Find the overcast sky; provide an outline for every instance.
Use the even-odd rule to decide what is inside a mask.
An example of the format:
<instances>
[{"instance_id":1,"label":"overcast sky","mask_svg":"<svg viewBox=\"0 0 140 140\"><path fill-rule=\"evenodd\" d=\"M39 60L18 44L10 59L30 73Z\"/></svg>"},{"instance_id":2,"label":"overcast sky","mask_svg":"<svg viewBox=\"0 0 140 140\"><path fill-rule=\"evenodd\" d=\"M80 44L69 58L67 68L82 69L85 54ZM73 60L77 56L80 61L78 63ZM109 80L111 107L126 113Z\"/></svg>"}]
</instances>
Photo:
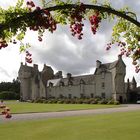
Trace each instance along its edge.
<instances>
[{"instance_id":1,"label":"overcast sky","mask_svg":"<svg viewBox=\"0 0 140 140\"><path fill-rule=\"evenodd\" d=\"M60 70L65 74L69 72L73 74L73 75L94 73L95 68L96 64L96 60L100 60L104 63L108 63L114 61L118 59L118 51L117 47L109 51L105 51L106 45L110 40L111 36L111 25L113 24L106 21L103 21L99 30L96 35L92 35L89 24L86 20L84 28L84 35L82 40L78 40L78 39L73 37L70 32L68 26L58 26L57 31L52 34L48 32L44 35L42 43L38 42L37 33L29 31L26 36L25 42L29 42L32 46L30 50L33 55L33 63L39 64L39 69L41 70L44 64L51 66L55 71ZM11 44L6 48L0 50L0 81L11 81L18 76L18 71L21 62L24 62L24 54L19 54L19 48L18 44L16 45ZM133 11L137 13L138 19L140 13L139 9L140 5L140 0L119 0L115 1L113 0L109 0L115 8L120 8L124 6L124 5L128 5ZM131 81L134 75L138 83L140 80L140 74L136 74L134 67L132 64L132 60L128 58L123 58L124 61L127 67L126 75L126 79L130 78ZM6 8L11 5L15 5L17 0L0 0L0 7ZM33 0L37 4L40 0ZM87 4L88 0L82 0Z\"/></svg>"}]
</instances>

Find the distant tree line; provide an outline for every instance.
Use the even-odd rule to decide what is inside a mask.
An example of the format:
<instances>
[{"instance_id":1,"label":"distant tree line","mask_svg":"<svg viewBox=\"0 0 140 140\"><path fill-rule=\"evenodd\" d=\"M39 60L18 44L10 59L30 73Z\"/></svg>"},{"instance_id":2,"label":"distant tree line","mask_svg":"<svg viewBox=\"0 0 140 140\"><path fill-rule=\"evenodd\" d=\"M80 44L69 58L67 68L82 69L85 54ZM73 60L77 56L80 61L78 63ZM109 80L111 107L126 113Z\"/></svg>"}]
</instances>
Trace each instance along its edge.
<instances>
[{"instance_id":1,"label":"distant tree line","mask_svg":"<svg viewBox=\"0 0 140 140\"><path fill-rule=\"evenodd\" d=\"M18 100L20 97L20 83L18 79L13 79L13 81L11 82L1 82L0 85L0 99L7 100L16 100L14 99Z\"/></svg>"}]
</instances>

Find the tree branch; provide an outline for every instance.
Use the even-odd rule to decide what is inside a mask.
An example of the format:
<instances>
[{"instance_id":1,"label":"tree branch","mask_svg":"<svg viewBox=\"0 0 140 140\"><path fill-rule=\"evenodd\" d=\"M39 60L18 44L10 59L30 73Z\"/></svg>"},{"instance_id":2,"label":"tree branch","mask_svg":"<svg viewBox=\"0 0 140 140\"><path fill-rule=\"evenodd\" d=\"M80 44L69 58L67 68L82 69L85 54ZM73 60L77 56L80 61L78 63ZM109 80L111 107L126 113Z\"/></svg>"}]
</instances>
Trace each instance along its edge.
<instances>
[{"instance_id":1,"label":"tree branch","mask_svg":"<svg viewBox=\"0 0 140 140\"><path fill-rule=\"evenodd\" d=\"M111 8L112 7L107 7L96 5L92 5L84 4L85 8L87 9L91 9L103 12L107 12L109 14L113 14L117 16L127 20L139 27L140 27L140 22L139 22L136 20L127 15L126 14L125 12L121 12ZM46 10L53 11L65 9L70 9L78 7L80 5L72 4L67 4L65 5L59 5L47 8L46 9Z\"/></svg>"},{"instance_id":2,"label":"tree branch","mask_svg":"<svg viewBox=\"0 0 140 140\"><path fill-rule=\"evenodd\" d=\"M43 10L55 11L58 10L70 9L71 11L71 9L79 7L79 5L75 4L67 4L63 5L58 5L51 7L46 8L39 11L34 11L30 13L27 13L21 16L17 17L17 18L12 20L11 23L5 24L0 24L0 30L4 30L6 28L11 27L12 29L12 25L17 22L20 23L18 22L25 20L23 19L27 19L31 17L35 14L42 12L43 12ZM103 12L107 12L109 14L113 14L126 20L129 21L139 27L140 27L140 22L139 22L135 19L129 16L124 12L121 12L111 8L112 7L107 7L96 5L92 5L84 4L85 8L87 9L91 9Z\"/></svg>"}]
</instances>

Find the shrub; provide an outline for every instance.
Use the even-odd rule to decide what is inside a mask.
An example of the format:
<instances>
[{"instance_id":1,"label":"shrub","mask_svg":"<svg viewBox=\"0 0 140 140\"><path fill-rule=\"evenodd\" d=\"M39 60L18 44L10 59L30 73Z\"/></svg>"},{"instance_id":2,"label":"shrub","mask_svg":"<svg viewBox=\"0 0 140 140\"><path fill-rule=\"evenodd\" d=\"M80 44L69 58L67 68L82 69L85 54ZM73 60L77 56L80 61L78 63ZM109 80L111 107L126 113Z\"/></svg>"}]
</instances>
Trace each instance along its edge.
<instances>
[{"instance_id":1,"label":"shrub","mask_svg":"<svg viewBox=\"0 0 140 140\"><path fill-rule=\"evenodd\" d=\"M41 99L38 99L34 100L34 103L41 103L42 102Z\"/></svg>"},{"instance_id":2,"label":"shrub","mask_svg":"<svg viewBox=\"0 0 140 140\"><path fill-rule=\"evenodd\" d=\"M48 103L48 100L44 100L43 103L46 103L44 104Z\"/></svg>"},{"instance_id":3,"label":"shrub","mask_svg":"<svg viewBox=\"0 0 140 140\"><path fill-rule=\"evenodd\" d=\"M118 101L114 101L114 105L119 105L121 103Z\"/></svg>"},{"instance_id":4,"label":"shrub","mask_svg":"<svg viewBox=\"0 0 140 140\"><path fill-rule=\"evenodd\" d=\"M12 91L4 91L0 92L0 99L9 100L19 100L20 98L19 94Z\"/></svg>"},{"instance_id":5,"label":"shrub","mask_svg":"<svg viewBox=\"0 0 140 140\"><path fill-rule=\"evenodd\" d=\"M65 99L64 102L66 104L70 104L71 103L71 99Z\"/></svg>"},{"instance_id":6,"label":"shrub","mask_svg":"<svg viewBox=\"0 0 140 140\"><path fill-rule=\"evenodd\" d=\"M76 99L71 99L71 104L76 104Z\"/></svg>"},{"instance_id":7,"label":"shrub","mask_svg":"<svg viewBox=\"0 0 140 140\"><path fill-rule=\"evenodd\" d=\"M57 103L59 104L63 104L64 102L64 100L58 100Z\"/></svg>"},{"instance_id":8,"label":"shrub","mask_svg":"<svg viewBox=\"0 0 140 140\"><path fill-rule=\"evenodd\" d=\"M99 103L95 100L93 100L89 103L92 104L96 104Z\"/></svg>"},{"instance_id":9,"label":"shrub","mask_svg":"<svg viewBox=\"0 0 140 140\"><path fill-rule=\"evenodd\" d=\"M76 104L82 104L83 103L83 99L77 99L76 102Z\"/></svg>"},{"instance_id":10,"label":"shrub","mask_svg":"<svg viewBox=\"0 0 140 140\"><path fill-rule=\"evenodd\" d=\"M114 104L114 100L110 100L106 103L109 104Z\"/></svg>"},{"instance_id":11,"label":"shrub","mask_svg":"<svg viewBox=\"0 0 140 140\"><path fill-rule=\"evenodd\" d=\"M103 100L98 101L98 104L107 104L107 101L105 99L101 99Z\"/></svg>"},{"instance_id":12,"label":"shrub","mask_svg":"<svg viewBox=\"0 0 140 140\"><path fill-rule=\"evenodd\" d=\"M83 100L83 103L86 104L90 104L91 102L91 100L90 99L87 99Z\"/></svg>"}]
</instances>

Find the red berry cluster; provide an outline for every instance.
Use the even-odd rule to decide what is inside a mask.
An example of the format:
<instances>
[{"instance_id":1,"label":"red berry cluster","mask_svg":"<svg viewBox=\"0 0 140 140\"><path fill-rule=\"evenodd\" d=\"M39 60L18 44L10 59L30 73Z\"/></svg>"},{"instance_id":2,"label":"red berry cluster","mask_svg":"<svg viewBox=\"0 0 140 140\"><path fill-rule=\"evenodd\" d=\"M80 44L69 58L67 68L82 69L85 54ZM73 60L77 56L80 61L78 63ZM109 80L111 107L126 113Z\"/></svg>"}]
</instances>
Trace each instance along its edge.
<instances>
[{"instance_id":1,"label":"red berry cluster","mask_svg":"<svg viewBox=\"0 0 140 140\"><path fill-rule=\"evenodd\" d=\"M131 51L126 49L126 47L125 49L126 43L125 42L121 42L121 41L117 43L117 46L121 48L120 50L120 54L118 55L122 55L120 56L125 55L128 57L131 53ZM106 49L106 50L110 50L112 46L113 45L115 44L111 42L112 43L108 43Z\"/></svg>"},{"instance_id":2,"label":"red berry cluster","mask_svg":"<svg viewBox=\"0 0 140 140\"><path fill-rule=\"evenodd\" d=\"M140 72L140 66L138 64L135 68L135 72L137 73Z\"/></svg>"},{"instance_id":3,"label":"red berry cluster","mask_svg":"<svg viewBox=\"0 0 140 140\"><path fill-rule=\"evenodd\" d=\"M31 58L32 54L30 53L28 52L30 51L26 51L26 54L25 61L29 63L32 63L32 56Z\"/></svg>"},{"instance_id":4,"label":"red berry cluster","mask_svg":"<svg viewBox=\"0 0 140 140\"><path fill-rule=\"evenodd\" d=\"M134 51L134 49L132 48L128 48L126 47L126 43L121 41L119 42L118 42L117 46L121 47L120 48L120 54L118 55L122 56L125 55L126 57L130 57L128 56L132 55L133 60L132 64L135 65L135 71L136 73L140 72L140 66L137 61L138 58L139 60L140 56L140 48L139 48ZM110 49L114 43L108 43L106 49L106 50L110 50ZM133 54L131 53L134 52Z\"/></svg>"},{"instance_id":5,"label":"red berry cluster","mask_svg":"<svg viewBox=\"0 0 140 140\"><path fill-rule=\"evenodd\" d=\"M101 18L99 12L96 12L95 14L89 17L89 20L91 24L91 29L94 35L95 33L96 35L97 29L99 26L100 21L101 23Z\"/></svg>"},{"instance_id":6,"label":"red berry cluster","mask_svg":"<svg viewBox=\"0 0 140 140\"><path fill-rule=\"evenodd\" d=\"M27 2L27 6L31 9L32 12L32 8L33 8L35 7L35 8L34 12L33 19L35 22L34 24L30 26L30 30L36 31L42 29L47 29L51 32L54 33L52 32L56 30L56 22L51 15L51 13L47 10L41 10L41 9L40 7L36 7L34 6L36 5L32 2L34 1L29 1L31 2ZM41 41L42 41L42 36L38 36L38 40Z\"/></svg>"},{"instance_id":7,"label":"red berry cluster","mask_svg":"<svg viewBox=\"0 0 140 140\"><path fill-rule=\"evenodd\" d=\"M31 11L32 8L36 6L35 5L34 2L30 0L29 2L28 0L26 4L30 11Z\"/></svg>"},{"instance_id":8,"label":"red berry cluster","mask_svg":"<svg viewBox=\"0 0 140 140\"><path fill-rule=\"evenodd\" d=\"M83 15L84 14L86 9L83 3L81 3L77 8L73 9L71 13L70 14L71 21L70 28L73 36L77 36L79 38L77 39L82 39L83 33L82 34L84 24L82 23Z\"/></svg>"},{"instance_id":9,"label":"red berry cluster","mask_svg":"<svg viewBox=\"0 0 140 140\"><path fill-rule=\"evenodd\" d=\"M5 40L1 40L0 43L0 49L4 48L8 46L7 42Z\"/></svg>"},{"instance_id":10,"label":"red berry cluster","mask_svg":"<svg viewBox=\"0 0 140 140\"><path fill-rule=\"evenodd\" d=\"M140 49L139 47L136 51L135 49L135 53L134 51L132 58L133 56L133 60L132 64L135 65L135 71L137 74L140 70L140 67L138 63L137 64L137 59L139 59L140 57Z\"/></svg>"},{"instance_id":11,"label":"red berry cluster","mask_svg":"<svg viewBox=\"0 0 140 140\"><path fill-rule=\"evenodd\" d=\"M1 101L0 105L0 109L4 109L1 111L2 115L5 115L5 118L11 118L12 116L10 112L10 108L9 107L5 107L7 106L3 104L3 101Z\"/></svg>"},{"instance_id":12,"label":"red berry cluster","mask_svg":"<svg viewBox=\"0 0 140 140\"><path fill-rule=\"evenodd\" d=\"M108 43L106 49L107 51L111 49L112 45L111 47L112 43Z\"/></svg>"}]
</instances>

